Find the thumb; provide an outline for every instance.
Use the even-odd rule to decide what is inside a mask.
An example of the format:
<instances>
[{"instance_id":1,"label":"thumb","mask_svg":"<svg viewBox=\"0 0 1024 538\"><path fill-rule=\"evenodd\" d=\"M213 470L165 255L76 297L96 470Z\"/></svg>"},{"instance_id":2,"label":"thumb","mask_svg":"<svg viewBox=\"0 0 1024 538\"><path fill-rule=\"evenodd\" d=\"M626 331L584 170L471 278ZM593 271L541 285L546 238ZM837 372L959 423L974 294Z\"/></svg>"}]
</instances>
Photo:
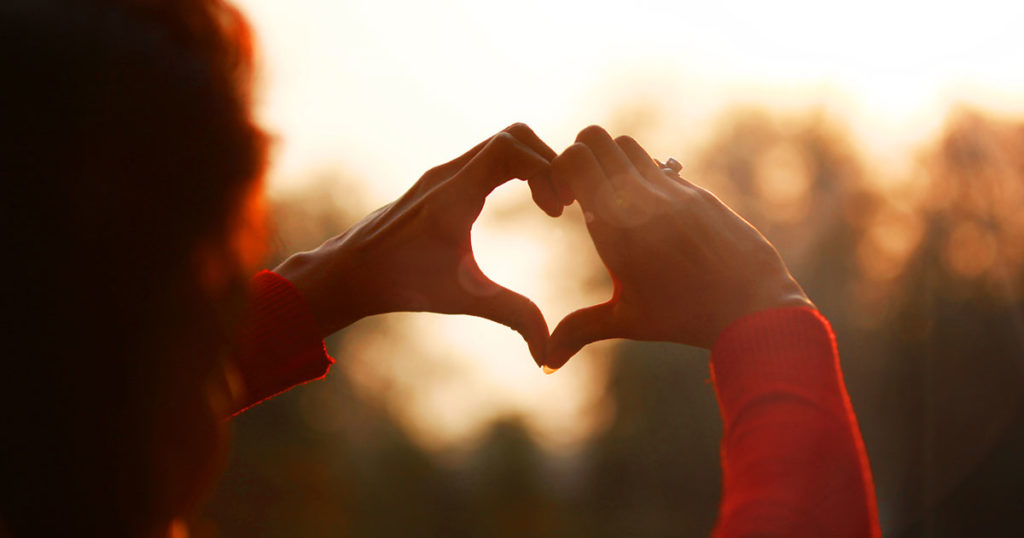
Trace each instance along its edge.
<instances>
[{"instance_id":1,"label":"thumb","mask_svg":"<svg viewBox=\"0 0 1024 538\"><path fill-rule=\"evenodd\" d=\"M596 341L618 337L615 320L615 304L610 301L605 303L577 310L571 313L561 320L551 335L548 345L547 361L545 365L547 374L560 368L585 345Z\"/></svg>"},{"instance_id":2,"label":"thumb","mask_svg":"<svg viewBox=\"0 0 1024 538\"><path fill-rule=\"evenodd\" d=\"M528 344L531 355L538 366L543 366L545 362L549 332L547 324L539 308L528 298L495 283L491 282L492 286L486 295L479 296L467 313L488 319L509 327L519 333Z\"/></svg>"}]
</instances>

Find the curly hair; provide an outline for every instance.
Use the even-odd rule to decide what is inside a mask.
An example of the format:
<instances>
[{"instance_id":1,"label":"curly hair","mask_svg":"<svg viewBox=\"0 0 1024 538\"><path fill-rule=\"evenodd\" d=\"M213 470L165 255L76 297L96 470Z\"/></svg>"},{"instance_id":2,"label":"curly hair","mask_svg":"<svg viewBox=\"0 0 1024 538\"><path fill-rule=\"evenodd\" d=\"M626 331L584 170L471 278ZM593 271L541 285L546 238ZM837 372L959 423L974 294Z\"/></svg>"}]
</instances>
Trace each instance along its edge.
<instances>
[{"instance_id":1,"label":"curly hair","mask_svg":"<svg viewBox=\"0 0 1024 538\"><path fill-rule=\"evenodd\" d=\"M264 170L266 138L250 117L253 54L250 31L240 13L220 0L9 0L0 7L0 68L5 81L0 90L0 175L3 183L0 222L7 233L2 316L8 342L0 385L0 422L5 428L0 457L0 536L149 536L163 532L170 520L193 509L214 476L223 442L216 400L223 399L221 360L230 352L236 322L244 300L244 278L240 270L223 290L204 288L197 270L196 251L203 244L222 245L231 231L233 216Z\"/></svg>"}]
</instances>

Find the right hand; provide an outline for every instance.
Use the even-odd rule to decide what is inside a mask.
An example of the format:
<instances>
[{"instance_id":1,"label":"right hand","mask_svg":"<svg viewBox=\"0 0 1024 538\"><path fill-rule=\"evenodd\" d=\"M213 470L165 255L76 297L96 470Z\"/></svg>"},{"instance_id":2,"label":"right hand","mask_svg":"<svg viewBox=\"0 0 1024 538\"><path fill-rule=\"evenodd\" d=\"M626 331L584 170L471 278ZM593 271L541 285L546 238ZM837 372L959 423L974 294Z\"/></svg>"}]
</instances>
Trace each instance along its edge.
<instances>
[{"instance_id":1,"label":"right hand","mask_svg":"<svg viewBox=\"0 0 1024 538\"><path fill-rule=\"evenodd\" d=\"M814 307L787 269L774 247L752 226L711 193L683 179L665 173L636 141L626 136L613 140L604 129L593 125L580 132L575 143L551 162L554 182L568 184L584 212L591 237L615 284L612 298L605 303L575 311L562 320L551 334L546 365L549 370L558 369L587 343L612 338L677 342L709 349L726 326L743 315L765 309L784 306Z\"/></svg>"}]
</instances>

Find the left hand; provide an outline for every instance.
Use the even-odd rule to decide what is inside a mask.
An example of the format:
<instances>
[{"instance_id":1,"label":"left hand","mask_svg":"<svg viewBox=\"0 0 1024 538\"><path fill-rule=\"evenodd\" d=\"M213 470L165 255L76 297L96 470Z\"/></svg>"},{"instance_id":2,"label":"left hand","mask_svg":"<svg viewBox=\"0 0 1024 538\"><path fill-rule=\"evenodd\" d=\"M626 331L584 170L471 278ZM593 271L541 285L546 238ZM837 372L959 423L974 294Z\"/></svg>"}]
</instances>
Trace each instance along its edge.
<instances>
[{"instance_id":1,"label":"left hand","mask_svg":"<svg viewBox=\"0 0 1024 538\"><path fill-rule=\"evenodd\" d=\"M568 184L586 215L589 234L614 283L613 295L607 302L574 311L558 323L551 336L546 366L551 370L558 369L586 344L610 338L676 342L710 349L723 330L738 318L761 310L783 307L815 307L789 272L777 250L761 233L710 192L678 176L666 174L636 141L627 136L614 139L601 127L591 126L581 131L575 142L552 162L552 173L556 182Z\"/></svg>"},{"instance_id":2,"label":"left hand","mask_svg":"<svg viewBox=\"0 0 1024 538\"><path fill-rule=\"evenodd\" d=\"M324 337L365 316L396 311L425 311L452 314L468 314L496 321L521 333L538 365L543 364L549 334L546 322L537 306L531 300L490 280L480 269L473 255L470 232L491 190L513 178L528 179L536 203L553 217L574 200L566 188L556 192L550 177L550 161L557 155L524 124L516 124L496 134L453 161L427 171L402 197L372 213L344 233L329 240L315 250L294 255L274 270L293 283L307 301Z\"/></svg>"}]
</instances>

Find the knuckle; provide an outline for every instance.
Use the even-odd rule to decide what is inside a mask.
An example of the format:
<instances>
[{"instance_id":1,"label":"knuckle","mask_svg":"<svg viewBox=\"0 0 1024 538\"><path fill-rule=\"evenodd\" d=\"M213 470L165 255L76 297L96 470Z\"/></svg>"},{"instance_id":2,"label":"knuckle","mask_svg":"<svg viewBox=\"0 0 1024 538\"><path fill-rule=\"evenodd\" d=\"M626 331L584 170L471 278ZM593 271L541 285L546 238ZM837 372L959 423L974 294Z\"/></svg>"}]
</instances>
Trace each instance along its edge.
<instances>
[{"instance_id":1,"label":"knuckle","mask_svg":"<svg viewBox=\"0 0 1024 538\"><path fill-rule=\"evenodd\" d=\"M687 200L694 200L698 199L700 195L698 194L697 189L691 186L681 185L682 188L679 190L681 197Z\"/></svg>"},{"instance_id":2,"label":"knuckle","mask_svg":"<svg viewBox=\"0 0 1024 538\"><path fill-rule=\"evenodd\" d=\"M577 141L588 140L603 136L608 136L608 135L604 128L595 124L593 124L586 127L580 131L577 137Z\"/></svg>"},{"instance_id":3,"label":"knuckle","mask_svg":"<svg viewBox=\"0 0 1024 538\"><path fill-rule=\"evenodd\" d=\"M507 150L513 147L516 143L516 139L513 135L506 131L503 131L498 133L494 136L489 144L490 147L500 150Z\"/></svg>"},{"instance_id":4,"label":"knuckle","mask_svg":"<svg viewBox=\"0 0 1024 538\"><path fill-rule=\"evenodd\" d=\"M427 170L421 177L420 184L425 183L431 184L432 183L443 178L448 172L448 166L445 164L441 164L433 167Z\"/></svg>"},{"instance_id":5,"label":"knuckle","mask_svg":"<svg viewBox=\"0 0 1024 538\"><path fill-rule=\"evenodd\" d=\"M710 191L701 187L696 187L696 186L692 188L697 194L700 199L705 202L712 203L717 202L718 200L717 196Z\"/></svg>"},{"instance_id":6,"label":"knuckle","mask_svg":"<svg viewBox=\"0 0 1024 538\"><path fill-rule=\"evenodd\" d=\"M639 145L634 138L628 135L620 135L614 139L617 145L627 147L631 147Z\"/></svg>"},{"instance_id":7,"label":"knuckle","mask_svg":"<svg viewBox=\"0 0 1024 538\"><path fill-rule=\"evenodd\" d=\"M682 198L684 202L689 205L697 205L706 203L707 199L700 191L700 189L689 187L682 190Z\"/></svg>"},{"instance_id":8,"label":"knuckle","mask_svg":"<svg viewBox=\"0 0 1024 538\"><path fill-rule=\"evenodd\" d=\"M525 123L521 122L517 122L512 124L502 131L512 135L518 138L521 138L533 135L533 130Z\"/></svg>"},{"instance_id":9,"label":"knuckle","mask_svg":"<svg viewBox=\"0 0 1024 538\"><path fill-rule=\"evenodd\" d=\"M486 167L490 174L505 175L509 174L515 160L514 155L519 144L515 137L506 132L500 132L489 143L486 149Z\"/></svg>"},{"instance_id":10,"label":"knuckle","mask_svg":"<svg viewBox=\"0 0 1024 538\"><path fill-rule=\"evenodd\" d=\"M590 150L586 145L580 142L575 142L564 150L562 154L566 159L573 160L584 158Z\"/></svg>"},{"instance_id":11,"label":"knuckle","mask_svg":"<svg viewBox=\"0 0 1024 538\"><path fill-rule=\"evenodd\" d=\"M574 143L565 149L562 153L552 160L551 166L554 171L566 171L571 169L574 163L578 162L585 156L585 152L589 150L581 143Z\"/></svg>"}]
</instances>

